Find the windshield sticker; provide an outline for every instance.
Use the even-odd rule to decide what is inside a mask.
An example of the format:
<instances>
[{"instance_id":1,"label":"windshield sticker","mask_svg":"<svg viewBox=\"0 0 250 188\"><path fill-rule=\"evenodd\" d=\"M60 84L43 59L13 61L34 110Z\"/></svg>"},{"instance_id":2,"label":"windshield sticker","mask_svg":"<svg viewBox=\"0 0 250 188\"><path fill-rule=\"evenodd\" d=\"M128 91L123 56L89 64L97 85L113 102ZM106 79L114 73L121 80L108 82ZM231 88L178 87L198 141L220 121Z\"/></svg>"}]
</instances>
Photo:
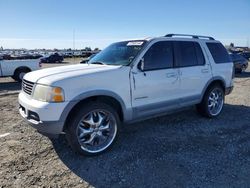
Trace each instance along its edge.
<instances>
[{"instance_id":1,"label":"windshield sticker","mask_svg":"<svg viewBox=\"0 0 250 188\"><path fill-rule=\"evenodd\" d=\"M145 42L141 41L132 41L128 42L127 46L140 46Z\"/></svg>"}]
</instances>

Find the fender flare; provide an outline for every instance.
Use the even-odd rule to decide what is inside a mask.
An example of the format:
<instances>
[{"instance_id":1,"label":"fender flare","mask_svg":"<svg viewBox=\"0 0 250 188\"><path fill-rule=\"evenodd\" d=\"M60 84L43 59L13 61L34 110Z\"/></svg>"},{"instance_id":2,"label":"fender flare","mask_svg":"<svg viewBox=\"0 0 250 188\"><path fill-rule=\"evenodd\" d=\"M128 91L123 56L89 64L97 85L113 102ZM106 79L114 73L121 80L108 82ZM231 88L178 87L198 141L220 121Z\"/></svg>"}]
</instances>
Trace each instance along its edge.
<instances>
[{"instance_id":1,"label":"fender flare","mask_svg":"<svg viewBox=\"0 0 250 188\"><path fill-rule=\"evenodd\" d=\"M79 95L78 95L71 100L64 109L60 117L60 121L66 121L67 118L72 109L81 101L88 98L98 96L104 96L111 97L118 101L121 106L124 119L124 120L131 119L132 115L132 111L129 111L125 104L125 103L121 97L117 94L114 92L106 90L95 90L91 91L85 92Z\"/></svg>"}]
</instances>

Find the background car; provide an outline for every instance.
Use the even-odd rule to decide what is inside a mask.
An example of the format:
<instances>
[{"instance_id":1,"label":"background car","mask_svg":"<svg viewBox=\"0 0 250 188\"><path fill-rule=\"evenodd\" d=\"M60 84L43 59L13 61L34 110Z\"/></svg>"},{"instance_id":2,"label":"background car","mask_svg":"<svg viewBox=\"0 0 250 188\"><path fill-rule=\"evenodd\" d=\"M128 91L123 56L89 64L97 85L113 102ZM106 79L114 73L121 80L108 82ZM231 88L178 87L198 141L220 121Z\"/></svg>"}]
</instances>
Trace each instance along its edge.
<instances>
[{"instance_id":1,"label":"background car","mask_svg":"<svg viewBox=\"0 0 250 188\"><path fill-rule=\"evenodd\" d=\"M88 58L81 61L80 64L85 64L86 63L96 55L97 54L93 54L88 57Z\"/></svg>"},{"instance_id":2,"label":"background car","mask_svg":"<svg viewBox=\"0 0 250 188\"><path fill-rule=\"evenodd\" d=\"M250 52L243 52L239 54L241 55L248 60L250 60Z\"/></svg>"},{"instance_id":3,"label":"background car","mask_svg":"<svg viewBox=\"0 0 250 188\"><path fill-rule=\"evenodd\" d=\"M53 54L47 57L41 58L41 63L60 63L64 60L63 56L62 56L57 53Z\"/></svg>"},{"instance_id":4,"label":"background car","mask_svg":"<svg viewBox=\"0 0 250 188\"><path fill-rule=\"evenodd\" d=\"M230 55L230 56L234 64L235 68L235 72L239 73L243 72L247 69L248 65L248 60L241 55L239 54L233 53L231 54Z\"/></svg>"}]
</instances>

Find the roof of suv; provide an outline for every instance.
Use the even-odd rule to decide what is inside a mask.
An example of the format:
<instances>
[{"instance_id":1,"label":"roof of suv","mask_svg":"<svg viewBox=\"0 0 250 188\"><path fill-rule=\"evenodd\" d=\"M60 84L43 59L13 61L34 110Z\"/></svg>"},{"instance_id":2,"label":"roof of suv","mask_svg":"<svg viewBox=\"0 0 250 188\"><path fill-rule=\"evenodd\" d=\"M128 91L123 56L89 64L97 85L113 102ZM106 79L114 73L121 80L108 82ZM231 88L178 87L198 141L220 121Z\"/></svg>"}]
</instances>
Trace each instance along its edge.
<instances>
[{"instance_id":1,"label":"roof of suv","mask_svg":"<svg viewBox=\"0 0 250 188\"><path fill-rule=\"evenodd\" d=\"M197 41L201 40L205 41L218 42L220 41L215 40L213 37L209 36L194 35L184 34L167 34L167 35L159 37L149 37L142 40L149 41L151 41L157 39L167 39L165 38L174 39L172 38L176 39L187 40L187 39L191 41Z\"/></svg>"},{"instance_id":2,"label":"roof of suv","mask_svg":"<svg viewBox=\"0 0 250 188\"><path fill-rule=\"evenodd\" d=\"M186 40L189 41L204 41L209 42L220 43L220 41L215 40L213 37L209 36L194 35L184 34L166 34L168 35L157 37L153 37L141 38L137 38L126 40L122 40L125 41L143 41L148 42L156 40L164 40L168 39L172 40L177 39L184 41Z\"/></svg>"}]
</instances>

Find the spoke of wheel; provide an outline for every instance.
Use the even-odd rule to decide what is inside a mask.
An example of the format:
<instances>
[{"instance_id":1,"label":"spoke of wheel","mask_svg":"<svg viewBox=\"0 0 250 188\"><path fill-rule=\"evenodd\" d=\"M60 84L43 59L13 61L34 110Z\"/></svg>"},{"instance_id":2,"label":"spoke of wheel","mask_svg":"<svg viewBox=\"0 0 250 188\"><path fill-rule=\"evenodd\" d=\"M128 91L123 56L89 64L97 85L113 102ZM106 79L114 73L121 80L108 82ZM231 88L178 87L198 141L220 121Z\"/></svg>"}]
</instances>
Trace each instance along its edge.
<instances>
[{"instance_id":1,"label":"spoke of wheel","mask_svg":"<svg viewBox=\"0 0 250 188\"><path fill-rule=\"evenodd\" d=\"M99 142L101 139L102 141L106 140L106 136L103 135L101 131L101 135L98 135Z\"/></svg>"},{"instance_id":2,"label":"spoke of wheel","mask_svg":"<svg viewBox=\"0 0 250 188\"><path fill-rule=\"evenodd\" d=\"M215 96L215 100L218 100L219 97L218 92Z\"/></svg>"},{"instance_id":3,"label":"spoke of wheel","mask_svg":"<svg viewBox=\"0 0 250 188\"><path fill-rule=\"evenodd\" d=\"M107 125L99 127L99 130L102 131L106 130L110 128L110 123L108 121Z\"/></svg>"},{"instance_id":4,"label":"spoke of wheel","mask_svg":"<svg viewBox=\"0 0 250 188\"><path fill-rule=\"evenodd\" d=\"M207 106L210 108L213 106L213 103L212 103Z\"/></svg>"},{"instance_id":5,"label":"spoke of wheel","mask_svg":"<svg viewBox=\"0 0 250 188\"><path fill-rule=\"evenodd\" d=\"M90 125L94 125L93 113L90 113L89 118L87 119L85 119L82 121Z\"/></svg>"},{"instance_id":6,"label":"spoke of wheel","mask_svg":"<svg viewBox=\"0 0 250 188\"><path fill-rule=\"evenodd\" d=\"M210 93L212 94L212 98L215 99L215 93L214 92Z\"/></svg>"},{"instance_id":7,"label":"spoke of wheel","mask_svg":"<svg viewBox=\"0 0 250 188\"><path fill-rule=\"evenodd\" d=\"M97 121L98 126L102 125L103 121L105 116L101 115L101 113L99 112L97 113L98 119L98 123Z\"/></svg>"},{"instance_id":8,"label":"spoke of wheel","mask_svg":"<svg viewBox=\"0 0 250 188\"><path fill-rule=\"evenodd\" d=\"M91 136L89 140L83 142L86 144L91 144L96 136L96 134L91 134Z\"/></svg>"},{"instance_id":9,"label":"spoke of wheel","mask_svg":"<svg viewBox=\"0 0 250 188\"><path fill-rule=\"evenodd\" d=\"M84 136L93 132L94 131L90 128L88 129L84 129L84 128L79 126L79 129L81 133L80 136L83 134L83 136Z\"/></svg>"}]
</instances>

